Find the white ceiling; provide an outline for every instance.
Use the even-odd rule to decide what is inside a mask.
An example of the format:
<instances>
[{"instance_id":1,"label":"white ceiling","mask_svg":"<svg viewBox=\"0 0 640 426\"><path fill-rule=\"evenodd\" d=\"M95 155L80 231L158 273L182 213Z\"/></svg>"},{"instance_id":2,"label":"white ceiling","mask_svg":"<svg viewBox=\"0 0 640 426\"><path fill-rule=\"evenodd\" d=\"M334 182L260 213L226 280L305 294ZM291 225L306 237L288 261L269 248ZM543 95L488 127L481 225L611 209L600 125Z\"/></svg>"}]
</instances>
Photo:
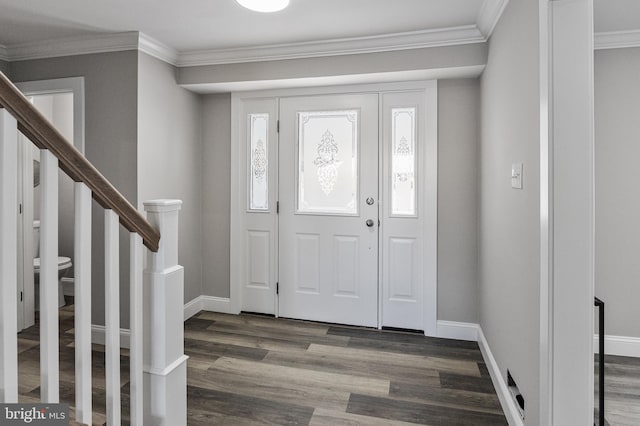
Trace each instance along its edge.
<instances>
[{"instance_id":1,"label":"white ceiling","mask_svg":"<svg viewBox=\"0 0 640 426\"><path fill-rule=\"evenodd\" d=\"M289 8L273 14L262 14L249 11L230 0L0 0L0 59L12 60L139 48L176 65L197 65L358 53L480 42L486 41L508 0L292 0ZM595 0L596 48L640 46L640 0Z\"/></svg>"},{"instance_id":2,"label":"white ceiling","mask_svg":"<svg viewBox=\"0 0 640 426\"><path fill-rule=\"evenodd\" d=\"M180 52L199 50L223 49L383 35L464 26L475 26L485 0L292 0L289 8L273 14L261 14L245 10L233 0L184 0L178 1L154 0L0 0L0 45L10 46L59 38L90 36L103 33L139 31Z\"/></svg>"}]
</instances>

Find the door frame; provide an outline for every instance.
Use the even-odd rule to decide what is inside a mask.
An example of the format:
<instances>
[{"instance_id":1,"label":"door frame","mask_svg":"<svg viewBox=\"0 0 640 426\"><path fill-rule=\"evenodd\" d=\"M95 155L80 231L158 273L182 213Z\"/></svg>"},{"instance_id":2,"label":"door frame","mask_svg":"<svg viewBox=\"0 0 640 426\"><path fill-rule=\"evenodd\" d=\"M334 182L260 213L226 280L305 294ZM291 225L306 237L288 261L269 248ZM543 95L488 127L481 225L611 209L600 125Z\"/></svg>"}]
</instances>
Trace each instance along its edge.
<instances>
[{"instance_id":1,"label":"door frame","mask_svg":"<svg viewBox=\"0 0 640 426\"><path fill-rule=\"evenodd\" d=\"M19 197L23 204L22 213L19 218L22 223L22 233L20 246L18 252L18 265L22 266L21 271L22 282L18 284L23 292L22 308L18 307L18 312L22 311L22 329L32 326L35 322L35 295L33 262L24 262L33 252L32 242L33 238L33 202L28 200L33 200L33 185L27 185L32 179L33 170L32 163L28 161L24 152L26 147L22 143L20 147L21 163ZM84 156L85 150L85 96L84 77L71 77L65 78L17 82L13 84L26 96L50 95L68 93L73 93L73 144Z\"/></svg>"},{"instance_id":2,"label":"door frame","mask_svg":"<svg viewBox=\"0 0 640 426\"><path fill-rule=\"evenodd\" d=\"M437 336L437 190L438 186L437 111L437 80L424 81L302 88L296 89L280 89L231 93L231 189L230 212L230 283L229 312L239 314L242 308L242 284L245 280L243 254L247 251L243 233L245 226L243 214L246 210L246 188L242 187L247 166L244 147L245 143L241 138L245 125L243 112L243 102L252 99L278 99L284 97L363 93L376 93L381 97L383 93L414 91L423 91L427 106L424 116L426 130L425 135L425 148L422 153L425 169L422 173L422 192L424 219L424 228L421 236L424 242L425 263L425 272L423 282L423 328L426 336ZM379 116L379 135L382 130L383 120ZM379 315L378 328L381 328L381 315ZM382 113L379 103L379 115Z\"/></svg>"}]
</instances>

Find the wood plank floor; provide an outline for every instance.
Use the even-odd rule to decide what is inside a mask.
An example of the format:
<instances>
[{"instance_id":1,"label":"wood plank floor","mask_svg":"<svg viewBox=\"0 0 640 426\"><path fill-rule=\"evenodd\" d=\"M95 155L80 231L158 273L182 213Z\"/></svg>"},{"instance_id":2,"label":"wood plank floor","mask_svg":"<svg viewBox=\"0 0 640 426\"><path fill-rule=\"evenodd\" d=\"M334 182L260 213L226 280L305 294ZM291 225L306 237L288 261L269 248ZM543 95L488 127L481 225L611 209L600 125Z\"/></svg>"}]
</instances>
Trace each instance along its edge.
<instances>
[{"instance_id":1,"label":"wood plank floor","mask_svg":"<svg viewBox=\"0 0 640 426\"><path fill-rule=\"evenodd\" d=\"M616 426L636 426L640 424L640 358L636 358L606 355L605 358L605 419L607 425ZM595 400L596 410L596 418L597 420L598 390L598 358L596 355L595 362L595 381L596 396Z\"/></svg>"},{"instance_id":2,"label":"wood plank floor","mask_svg":"<svg viewBox=\"0 0 640 426\"><path fill-rule=\"evenodd\" d=\"M188 425L250 425L267 424L286 425L392 425L415 424L440 425L507 425L506 421L476 343L430 338L409 333L389 332L243 314L239 316L202 312L185 322L185 352L190 358L188 362ZM36 403L39 398L39 354L37 325L19 334L20 401ZM61 401L74 405L73 370L73 316L72 305L61 309ZM95 345L93 354L94 368L94 424L105 423L104 360L103 346ZM128 351L122 350L123 425L128 422Z\"/></svg>"}]
</instances>

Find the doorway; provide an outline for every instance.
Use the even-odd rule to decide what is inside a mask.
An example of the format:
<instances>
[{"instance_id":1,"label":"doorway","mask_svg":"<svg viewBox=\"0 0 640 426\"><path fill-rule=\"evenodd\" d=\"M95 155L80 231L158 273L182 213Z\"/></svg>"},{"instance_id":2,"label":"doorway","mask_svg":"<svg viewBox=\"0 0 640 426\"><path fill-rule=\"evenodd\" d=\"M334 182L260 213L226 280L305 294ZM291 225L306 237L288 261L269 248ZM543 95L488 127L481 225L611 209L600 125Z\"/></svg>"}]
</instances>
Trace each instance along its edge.
<instances>
[{"instance_id":1,"label":"doorway","mask_svg":"<svg viewBox=\"0 0 640 426\"><path fill-rule=\"evenodd\" d=\"M354 94L285 98L280 100L279 189L279 315L285 317L376 327L378 322L378 232L379 228L378 207L378 94Z\"/></svg>"},{"instance_id":2,"label":"doorway","mask_svg":"<svg viewBox=\"0 0 640 426\"><path fill-rule=\"evenodd\" d=\"M231 303L240 311L264 313L284 317L374 327L389 327L422 330L428 335L436 335L437 287L436 283L437 147L436 82L362 86L235 95L232 99L235 129L232 133L232 163L239 166L238 180L232 179L232 194L238 194L238 204L232 203Z\"/></svg>"},{"instance_id":3,"label":"doorway","mask_svg":"<svg viewBox=\"0 0 640 426\"><path fill-rule=\"evenodd\" d=\"M19 212L18 241L18 310L18 331L27 328L35 324L36 296L34 274L34 259L37 253L38 242L34 236L34 223L40 218L39 167L39 150L27 138L20 134L19 139L19 157L18 202L20 206ZM27 96L34 105L80 152L84 152L84 77L34 81L17 83L17 87ZM59 190L59 256L73 257L73 181L60 171L58 184ZM61 283L64 294L73 295L73 274L71 270L67 279Z\"/></svg>"}]
</instances>

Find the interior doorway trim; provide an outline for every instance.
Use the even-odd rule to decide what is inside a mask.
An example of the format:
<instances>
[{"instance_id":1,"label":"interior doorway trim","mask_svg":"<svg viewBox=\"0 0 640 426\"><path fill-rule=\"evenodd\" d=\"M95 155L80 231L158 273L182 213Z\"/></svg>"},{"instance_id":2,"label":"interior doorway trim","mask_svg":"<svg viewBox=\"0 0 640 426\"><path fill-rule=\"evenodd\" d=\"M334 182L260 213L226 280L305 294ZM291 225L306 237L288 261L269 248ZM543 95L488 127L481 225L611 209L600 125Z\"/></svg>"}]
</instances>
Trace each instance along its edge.
<instances>
[{"instance_id":1,"label":"interior doorway trim","mask_svg":"<svg viewBox=\"0 0 640 426\"><path fill-rule=\"evenodd\" d=\"M73 119L74 117L73 131L74 137L73 144L83 155L85 151L85 110L84 77L70 77L66 78L43 80L19 82L15 83L17 88L21 90L23 94L28 96L43 95L48 95L62 93L73 93Z\"/></svg>"},{"instance_id":2,"label":"interior doorway trim","mask_svg":"<svg viewBox=\"0 0 640 426\"><path fill-rule=\"evenodd\" d=\"M243 256L246 251L244 213L247 209L246 189L243 185L247 165L245 141L240 139L246 125L243 112L243 104L246 100L265 99L278 99L284 97L307 96L336 94L375 93L381 96L385 93L409 91L423 91L426 100L425 123L424 171L422 173L422 193L424 217L424 228L421 236L424 240L423 315L423 328L426 336L437 336L437 178L438 174L437 135L437 80L406 82L305 88L232 93L231 102L231 186L230 217L230 312L239 313L242 309L242 284L245 280L245 276ZM379 121L379 132L382 128L382 120Z\"/></svg>"},{"instance_id":3,"label":"interior doorway trim","mask_svg":"<svg viewBox=\"0 0 640 426\"><path fill-rule=\"evenodd\" d=\"M34 274L33 263L23 261L33 253L33 226L34 208L33 203L26 200L33 200L33 185L25 182L32 182L33 176L33 168L32 164L23 153L21 166L22 172L20 194L23 206L22 213L19 218L22 223L23 232L18 253L18 264L22 266L20 277L22 277L23 295L22 315L23 321L18 323L23 329L35 324L35 303ZM85 148L85 96L84 77L71 77L67 78L53 79L19 82L15 83L16 87L27 96L50 95L66 93L73 93L73 144L84 156Z\"/></svg>"}]
</instances>

